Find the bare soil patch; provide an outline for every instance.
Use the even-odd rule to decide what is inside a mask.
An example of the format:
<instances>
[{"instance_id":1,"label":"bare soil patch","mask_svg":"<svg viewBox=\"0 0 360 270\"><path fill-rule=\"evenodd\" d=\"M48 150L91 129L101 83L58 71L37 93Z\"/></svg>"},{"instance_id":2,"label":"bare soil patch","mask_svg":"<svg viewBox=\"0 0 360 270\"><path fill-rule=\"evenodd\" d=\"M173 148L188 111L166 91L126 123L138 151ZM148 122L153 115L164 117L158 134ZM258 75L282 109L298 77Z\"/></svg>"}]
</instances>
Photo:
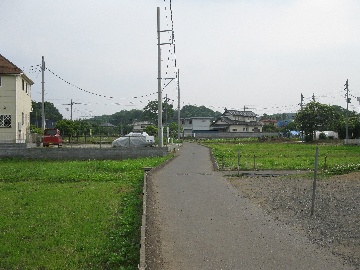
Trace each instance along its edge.
<instances>
[{"instance_id":1,"label":"bare soil patch","mask_svg":"<svg viewBox=\"0 0 360 270\"><path fill-rule=\"evenodd\" d=\"M310 241L328 249L334 254L340 257L355 267L355 269L360 269L360 172L354 172L349 174L320 179L317 182L315 206L315 213L311 217L311 202L313 182L313 178L308 176L302 176L298 175L275 177L263 177L259 176L253 177L234 177L228 178L232 185L252 201L257 204L276 220L289 225L297 231L306 235Z\"/></svg>"}]
</instances>

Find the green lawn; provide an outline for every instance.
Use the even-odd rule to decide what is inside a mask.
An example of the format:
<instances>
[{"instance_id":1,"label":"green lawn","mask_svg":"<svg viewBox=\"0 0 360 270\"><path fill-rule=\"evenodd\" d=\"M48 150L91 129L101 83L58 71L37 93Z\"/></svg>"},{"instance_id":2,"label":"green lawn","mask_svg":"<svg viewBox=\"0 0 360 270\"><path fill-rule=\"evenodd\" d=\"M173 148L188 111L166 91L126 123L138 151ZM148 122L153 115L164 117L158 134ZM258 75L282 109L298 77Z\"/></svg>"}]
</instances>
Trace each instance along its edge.
<instances>
[{"instance_id":1,"label":"green lawn","mask_svg":"<svg viewBox=\"0 0 360 270\"><path fill-rule=\"evenodd\" d=\"M136 269L139 262L139 250L142 202L143 167L154 167L165 161L168 157L163 158L147 158L134 160L116 161L44 161L0 160L0 269Z\"/></svg>"},{"instance_id":2,"label":"green lawn","mask_svg":"<svg viewBox=\"0 0 360 270\"><path fill-rule=\"evenodd\" d=\"M261 142L245 140L213 140L201 141L201 143L210 147L217 162L221 169L223 165L225 169L236 170L238 165L238 153L240 153L240 169L245 170L259 169L263 170L267 169L314 170L315 150L318 146L319 152L319 157L318 159L319 169L325 169L329 172L337 173L338 172L343 173L347 171L356 170L360 169L360 147L348 145L322 144L318 145L292 142Z\"/></svg>"}]
</instances>

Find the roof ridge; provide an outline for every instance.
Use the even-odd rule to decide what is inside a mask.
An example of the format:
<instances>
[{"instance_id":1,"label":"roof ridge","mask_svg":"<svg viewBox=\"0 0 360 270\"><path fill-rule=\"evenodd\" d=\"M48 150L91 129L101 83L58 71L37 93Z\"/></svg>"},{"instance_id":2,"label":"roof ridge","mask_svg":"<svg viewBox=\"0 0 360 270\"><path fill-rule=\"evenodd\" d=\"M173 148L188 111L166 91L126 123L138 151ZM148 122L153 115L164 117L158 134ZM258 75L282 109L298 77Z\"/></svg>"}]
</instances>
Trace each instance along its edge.
<instances>
[{"instance_id":1,"label":"roof ridge","mask_svg":"<svg viewBox=\"0 0 360 270\"><path fill-rule=\"evenodd\" d=\"M0 74L19 73L23 73L23 71L17 66L1 54L0 55Z\"/></svg>"}]
</instances>

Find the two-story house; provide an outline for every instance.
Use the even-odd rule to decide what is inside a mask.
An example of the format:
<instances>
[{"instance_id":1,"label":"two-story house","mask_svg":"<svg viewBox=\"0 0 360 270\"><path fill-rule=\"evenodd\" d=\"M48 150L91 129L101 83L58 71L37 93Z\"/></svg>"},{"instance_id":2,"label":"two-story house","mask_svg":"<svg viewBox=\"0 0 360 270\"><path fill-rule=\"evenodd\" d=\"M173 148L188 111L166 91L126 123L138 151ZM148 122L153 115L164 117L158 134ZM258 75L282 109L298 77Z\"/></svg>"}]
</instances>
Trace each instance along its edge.
<instances>
[{"instance_id":1,"label":"two-story house","mask_svg":"<svg viewBox=\"0 0 360 270\"><path fill-rule=\"evenodd\" d=\"M191 118L187 118L181 119L181 124L183 128L183 134L185 137L192 136L197 133L207 132L211 130L211 128L210 128L213 118L214 117L189 117Z\"/></svg>"},{"instance_id":2,"label":"two-story house","mask_svg":"<svg viewBox=\"0 0 360 270\"><path fill-rule=\"evenodd\" d=\"M238 132L245 133L243 132L257 133L262 132L262 128L263 124L258 121L256 114L250 111L245 111L229 110L225 109L225 112L216 120L212 123L211 128L219 131L220 132Z\"/></svg>"},{"instance_id":3,"label":"two-story house","mask_svg":"<svg viewBox=\"0 0 360 270\"><path fill-rule=\"evenodd\" d=\"M145 131L143 130L147 128L146 127L153 125L151 122L147 121L137 121L139 122L134 122L133 125L133 132L136 133L141 133Z\"/></svg>"},{"instance_id":4,"label":"two-story house","mask_svg":"<svg viewBox=\"0 0 360 270\"><path fill-rule=\"evenodd\" d=\"M31 85L34 85L33 81L24 74L22 70L0 54L0 142L19 143L25 143L30 134L30 114L32 106L31 97Z\"/></svg>"}]
</instances>

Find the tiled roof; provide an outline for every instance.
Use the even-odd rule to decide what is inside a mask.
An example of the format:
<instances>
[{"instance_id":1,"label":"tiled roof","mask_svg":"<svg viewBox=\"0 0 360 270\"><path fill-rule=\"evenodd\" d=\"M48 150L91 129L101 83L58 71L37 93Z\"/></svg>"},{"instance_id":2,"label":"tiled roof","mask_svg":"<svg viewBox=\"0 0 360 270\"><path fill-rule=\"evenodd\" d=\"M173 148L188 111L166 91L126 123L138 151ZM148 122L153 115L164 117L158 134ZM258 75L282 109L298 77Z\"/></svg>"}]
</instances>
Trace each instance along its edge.
<instances>
[{"instance_id":1,"label":"tiled roof","mask_svg":"<svg viewBox=\"0 0 360 270\"><path fill-rule=\"evenodd\" d=\"M22 73L22 70L15 65L10 61L0 54L0 74L18 74Z\"/></svg>"},{"instance_id":2,"label":"tiled roof","mask_svg":"<svg viewBox=\"0 0 360 270\"><path fill-rule=\"evenodd\" d=\"M249 122L243 121L233 120L225 116L221 116L218 120L220 120L226 123L218 123L218 121L215 122L211 124L211 126L216 127L223 127L231 125L242 125L253 126L257 126L262 125L262 123L255 121Z\"/></svg>"},{"instance_id":3,"label":"tiled roof","mask_svg":"<svg viewBox=\"0 0 360 270\"><path fill-rule=\"evenodd\" d=\"M229 113L230 115L239 116L252 117L256 117L256 114L250 111L243 111L231 110L227 110L223 113L226 114L224 113Z\"/></svg>"}]
</instances>

